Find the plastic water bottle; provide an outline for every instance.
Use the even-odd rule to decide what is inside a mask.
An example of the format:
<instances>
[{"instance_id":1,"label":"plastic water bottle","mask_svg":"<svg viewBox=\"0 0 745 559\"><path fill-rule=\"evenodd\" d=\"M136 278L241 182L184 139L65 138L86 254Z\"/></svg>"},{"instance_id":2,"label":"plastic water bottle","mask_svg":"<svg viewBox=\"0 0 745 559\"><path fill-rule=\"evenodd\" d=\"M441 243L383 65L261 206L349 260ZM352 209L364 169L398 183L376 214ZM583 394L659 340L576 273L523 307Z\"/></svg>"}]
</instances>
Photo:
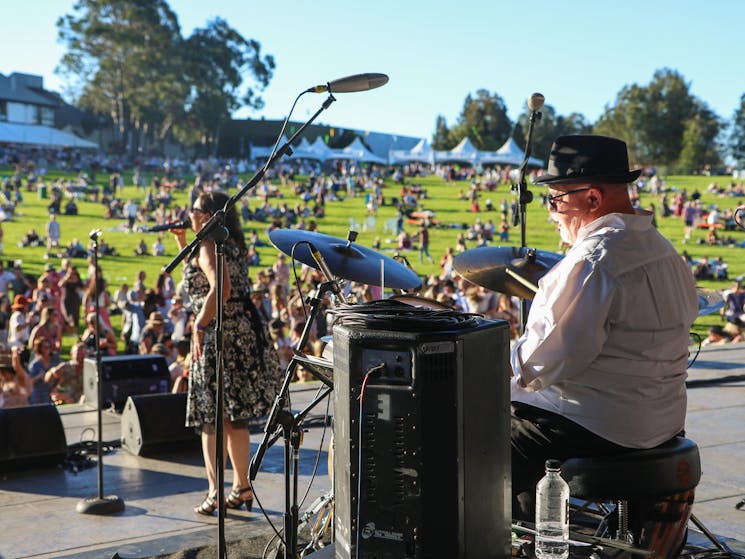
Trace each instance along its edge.
<instances>
[{"instance_id":1,"label":"plastic water bottle","mask_svg":"<svg viewBox=\"0 0 745 559\"><path fill-rule=\"evenodd\" d=\"M536 521L535 554L540 559L566 559L569 554L569 528L568 519L569 497L569 487L565 480L560 476L560 462L556 460L547 460L545 464L546 475L538 482L536 489Z\"/></svg>"}]
</instances>

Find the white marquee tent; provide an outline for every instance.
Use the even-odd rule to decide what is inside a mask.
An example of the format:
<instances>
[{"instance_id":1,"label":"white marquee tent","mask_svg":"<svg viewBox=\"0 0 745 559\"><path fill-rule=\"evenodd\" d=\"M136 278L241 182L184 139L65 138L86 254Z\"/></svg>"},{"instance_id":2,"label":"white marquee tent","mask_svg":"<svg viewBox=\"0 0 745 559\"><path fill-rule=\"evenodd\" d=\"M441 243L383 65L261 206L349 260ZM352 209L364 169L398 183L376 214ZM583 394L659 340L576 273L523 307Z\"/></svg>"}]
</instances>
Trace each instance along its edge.
<instances>
[{"instance_id":1,"label":"white marquee tent","mask_svg":"<svg viewBox=\"0 0 745 559\"><path fill-rule=\"evenodd\" d=\"M479 153L477 149L467 136L462 139L460 143L451 150L447 151L435 151L434 153L436 162L441 163L460 163L473 165Z\"/></svg>"},{"instance_id":2,"label":"white marquee tent","mask_svg":"<svg viewBox=\"0 0 745 559\"><path fill-rule=\"evenodd\" d=\"M388 162L374 154L365 147L359 137L356 137L353 142L344 148L336 150L332 150L327 156L327 159L331 159L350 160L360 162L377 163L384 164Z\"/></svg>"},{"instance_id":3,"label":"white marquee tent","mask_svg":"<svg viewBox=\"0 0 745 559\"><path fill-rule=\"evenodd\" d=\"M98 149L98 144L78 137L73 134L47 126L41 125L24 124L4 122L0 122L0 143L28 144L41 146Z\"/></svg>"},{"instance_id":4,"label":"white marquee tent","mask_svg":"<svg viewBox=\"0 0 745 559\"><path fill-rule=\"evenodd\" d=\"M435 159L435 152L425 139L421 139L411 150L389 150L389 164L395 164L416 162L433 164Z\"/></svg>"},{"instance_id":5,"label":"white marquee tent","mask_svg":"<svg viewBox=\"0 0 745 559\"><path fill-rule=\"evenodd\" d=\"M518 166L522 164L525 156L524 151L520 149L511 136L497 151L480 151L477 159L480 164L488 164L509 165ZM544 162L534 157L530 157L528 162L530 166L540 167L544 167Z\"/></svg>"}]
</instances>

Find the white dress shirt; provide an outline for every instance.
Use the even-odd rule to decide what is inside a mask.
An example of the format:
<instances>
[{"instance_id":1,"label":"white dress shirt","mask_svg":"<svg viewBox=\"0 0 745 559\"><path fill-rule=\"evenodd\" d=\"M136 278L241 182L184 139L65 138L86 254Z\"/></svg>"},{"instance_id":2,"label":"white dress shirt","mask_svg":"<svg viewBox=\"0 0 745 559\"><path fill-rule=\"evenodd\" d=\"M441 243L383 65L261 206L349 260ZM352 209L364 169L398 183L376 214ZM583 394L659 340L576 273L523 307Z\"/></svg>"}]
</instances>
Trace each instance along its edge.
<instances>
[{"instance_id":1,"label":"white dress shirt","mask_svg":"<svg viewBox=\"0 0 745 559\"><path fill-rule=\"evenodd\" d=\"M669 439L684 428L689 330L697 315L697 297L693 276L673 247L652 225L650 212L638 211L634 214L608 214L581 228L574 245L560 262L539 281L539 289L531 307L524 333L512 351L511 399L562 415L609 441L631 448L651 448Z\"/></svg>"}]
</instances>

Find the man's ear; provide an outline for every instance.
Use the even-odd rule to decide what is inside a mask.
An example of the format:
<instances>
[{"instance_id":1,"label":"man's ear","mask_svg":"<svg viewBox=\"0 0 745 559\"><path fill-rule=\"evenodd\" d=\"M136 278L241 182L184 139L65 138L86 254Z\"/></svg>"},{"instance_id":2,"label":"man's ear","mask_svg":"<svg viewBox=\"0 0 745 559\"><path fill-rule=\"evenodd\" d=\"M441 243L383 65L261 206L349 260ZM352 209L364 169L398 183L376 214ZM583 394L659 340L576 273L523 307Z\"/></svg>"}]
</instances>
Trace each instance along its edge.
<instances>
[{"instance_id":1,"label":"man's ear","mask_svg":"<svg viewBox=\"0 0 745 559\"><path fill-rule=\"evenodd\" d=\"M587 198L590 205L591 211L595 211L599 209L602 204L604 200L604 195L603 191L597 188L591 187L588 193L588 197Z\"/></svg>"}]
</instances>

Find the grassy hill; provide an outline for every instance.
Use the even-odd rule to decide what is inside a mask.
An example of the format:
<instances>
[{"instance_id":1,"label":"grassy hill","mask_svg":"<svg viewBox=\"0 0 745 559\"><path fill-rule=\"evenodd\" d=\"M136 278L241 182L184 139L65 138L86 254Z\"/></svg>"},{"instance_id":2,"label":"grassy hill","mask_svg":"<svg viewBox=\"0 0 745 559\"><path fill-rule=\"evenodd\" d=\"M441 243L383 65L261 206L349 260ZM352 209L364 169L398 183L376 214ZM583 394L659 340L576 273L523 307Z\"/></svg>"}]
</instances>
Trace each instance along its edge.
<instances>
[{"instance_id":1,"label":"grassy hill","mask_svg":"<svg viewBox=\"0 0 745 559\"><path fill-rule=\"evenodd\" d=\"M134 256L134 246L143 238L149 247L155 239L155 234L127 233L123 231L124 220L108 220L104 218L104 207L99 203L79 199L79 216L59 216L64 244L77 237L87 246L89 232L95 228L102 229L106 241L118 251L119 256L101 258L100 263L112 292L123 282L132 283L139 269L146 271L149 285L153 285L160 270L177 252L175 243L166 232L166 257ZM435 263L419 263L416 251L407 256L419 275L439 273L438 261L449 245L455 247L456 237L464 224L470 225L478 218L485 222L491 218L498 227L501 216L498 209L490 213L482 210L488 197L497 208L503 197L511 203L515 196L508 186L502 185L494 192L483 192L480 197L481 213L469 212L470 203L458 199L459 191L468 191L468 182L448 184L437 176L412 179L427 191L427 199L422 201L422 208L434 211L441 226L430 230L430 251ZM317 220L320 232L345 239L351 224L359 230L358 243L371 247L376 237L381 238L381 251L390 255L395 245L395 233L389 228L395 220L396 210L390 203L391 197L400 197L400 187L387 180L384 192L386 205L380 207L373 223L367 219L364 196L326 203L326 217ZM4 262L21 259L27 272L39 274L47 262L44 247L22 248L17 244L29 229L34 228L43 236L48 218L48 199L41 198L38 192L23 190L24 200L13 219L2 224L4 232ZM689 244L683 244L683 222L677 217L660 218L658 213L658 227L679 251L686 250L694 258L722 256L729 265L730 277L745 275L745 250L737 247L713 246L697 243L706 237L706 230L697 230ZM549 251L557 251L558 237L539 199L545 188L532 186L536 200L528 206L527 229L527 245ZM705 208L716 203L722 209L736 207L742 200L738 198L723 198L705 192L711 181L726 186L732 181L729 177L671 176L665 178L667 189L701 192ZM125 175L125 187L119 197L143 200L143 190L133 187L131 175ZM285 201L291 208L298 200L289 187L280 187L283 198L269 199L272 206ZM262 268L274 263L277 250L270 246L259 248ZM704 333L709 326L720 321L718 314L699 318L695 326L697 332ZM269 240L264 231L268 223L248 222L244 230L257 229L264 242ZM659 210L661 196L642 194L644 208L653 202ZM728 287L730 282L700 282L703 287L720 289ZM520 242L519 227L510 231L510 244L517 246ZM70 174L51 172L46 177L47 184L59 177L73 178ZM187 192L176 192L175 203L186 206ZM745 241L745 231L727 232L739 242ZM81 273L85 272L85 261L79 258L76 262ZM0 176L12 176L12 169L0 169ZM257 198L248 198L252 209L260 202ZM176 282L181 278L178 271L173 275ZM100 180L108 181L108 176L98 175ZM409 225L408 230L413 233L415 227Z\"/></svg>"}]
</instances>

